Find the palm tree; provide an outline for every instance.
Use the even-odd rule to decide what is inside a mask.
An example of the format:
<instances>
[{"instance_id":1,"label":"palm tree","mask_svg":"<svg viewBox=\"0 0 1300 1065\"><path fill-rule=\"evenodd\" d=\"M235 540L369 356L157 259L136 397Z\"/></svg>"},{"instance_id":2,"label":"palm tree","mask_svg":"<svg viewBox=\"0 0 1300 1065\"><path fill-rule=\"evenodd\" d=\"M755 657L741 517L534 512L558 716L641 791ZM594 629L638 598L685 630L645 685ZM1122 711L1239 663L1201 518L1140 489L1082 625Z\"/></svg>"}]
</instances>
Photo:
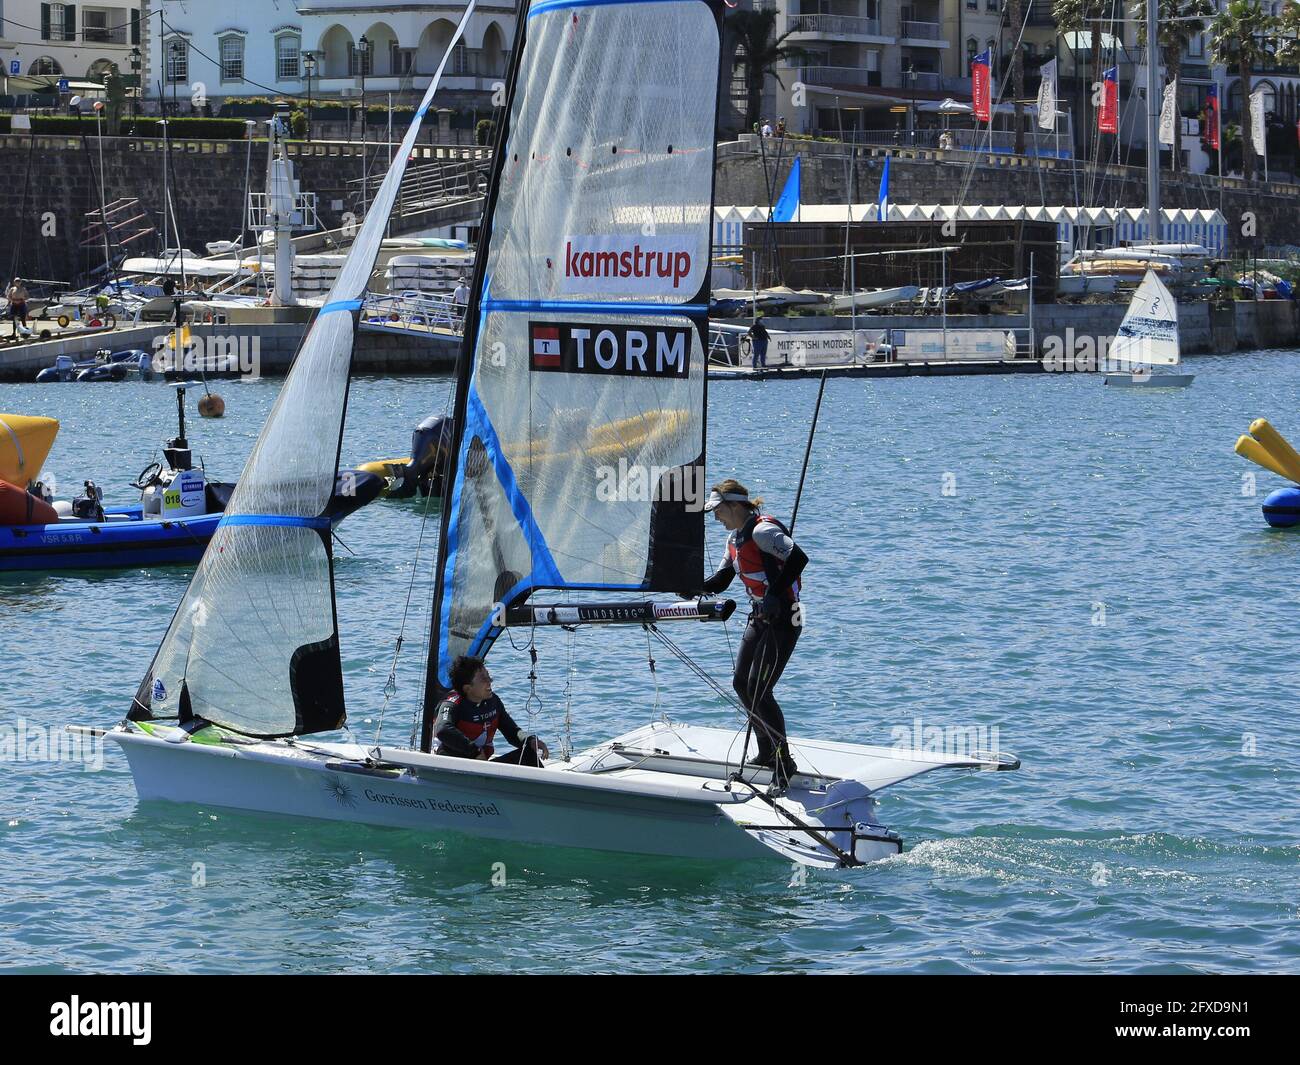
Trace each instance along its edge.
<instances>
[{"instance_id":1,"label":"palm tree","mask_svg":"<svg viewBox=\"0 0 1300 1065\"><path fill-rule=\"evenodd\" d=\"M1076 114L1087 118L1091 98L1090 85L1100 81L1102 71L1101 58L1101 35L1099 21L1105 16L1109 7L1107 0L1053 0L1051 12L1060 35L1080 33L1088 33L1090 41L1089 73L1079 78L1081 85L1080 101L1081 106ZM1091 121L1085 121L1084 130L1091 129ZM1074 50L1070 49L1072 58Z\"/></svg>"},{"instance_id":2,"label":"palm tree","mask_svg":"<svg viewBox=\"0 0 1300 1065\"><path fill-rule=\"evenodd\" d=\"M1207 29L1208 21L1217 12L1213 0L1157 0L1157 16L1159 24L1158 45L1168 79L1176 82L1181 74L1182 57L1192 40ZM1146 0L1135 0L1135 17L1138 21L1138 45L1146 48ZM1172 170L1179 171L1181 163L1177 133L1172 153Z\"/></svg>"},{"instance_id":3,"label":"palm tree","mask_svg":"<svg viewBox=\"0 0 1300 1065\"><path fill-rule=\"evenodd\" d=\"M1024 111L1023 105L1024 91L1024 54L1019 42L1023 21L1021 7L1021 0L1007 0L1007 16L1013 42L1011 61L1011 72L1013 96L1015 111L1015 135L1014 148L1015 154L1023 156L1025 152Z\"/></svg>"},{"instance_id":4,"label":"palm tree","mask_svg":"<svg viewBox=\"0 0 1300 1065\"><path fill-rule=\"evenodd\" d=\"M1236 71L1240 80L1242 108L1242 140L1243 174L1248 181L1254 177L1256 151L1265 147L1254 145L1250 129L1249 110L1252 70L1270 57L1271 37L1276 20L1264 10L1261 0L1231 0L1213 20L1212 29L1211 59L1216 62Z\"/></svg>"},{"instance_id":5,"label":"palm tree","mask_svg":"<svg viewBox=\"0 0 1300 1065\"><path fill-rule=\"evenodd\" d=\"M1300 4L1292 2L1285 4L1275 27L1277 43L1277 57L1280 62L1287 65L1300 64Z\"/></svg>"},{"instance_id":6,"label":"palm tree","mask_svg":"<svg viewBox=\"0 0 1300 1065\"><path fill-rule=\"evenodd\" d=\"M776 64L791 59L802 59L806 54L803 49L783 44L794 30L787 31L774 39L777 11L769 9L738 10L726 16L726 24L738 44L738 53L743 50L746 88L745 129L751 131L760 118L761 99L766 79L770 75L785 87L775 69Z\"/></svg>"}]
</instances>

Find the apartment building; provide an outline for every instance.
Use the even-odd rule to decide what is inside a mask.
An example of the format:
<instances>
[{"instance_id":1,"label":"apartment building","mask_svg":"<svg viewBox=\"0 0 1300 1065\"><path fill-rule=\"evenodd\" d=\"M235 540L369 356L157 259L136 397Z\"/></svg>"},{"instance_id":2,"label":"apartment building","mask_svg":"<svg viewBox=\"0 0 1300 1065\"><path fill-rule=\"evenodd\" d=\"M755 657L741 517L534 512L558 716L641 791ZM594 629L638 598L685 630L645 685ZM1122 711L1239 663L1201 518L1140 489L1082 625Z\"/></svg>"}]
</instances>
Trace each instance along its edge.
<instances>
[{"instance_id":1,"label":"apartment building","mask_svg":"<svg viewBox=\"0 0 1300 1065\"><path fill-rule=\"evenodd\" d=\"M395 0L237 0L223 4L185 0L144 0L149 97L188 102L198 86L211 106L249 96L308 95L319 100L358 96L363 81L367 98L378 103L389 93L408 96L425 90L445 52L465 7L458 3L411 3ZM515 24L515 4L509 0L480 0L443 76L440 104L450 108L489 108L493 86L505 79Z\"/></svg>"},{"instance_id":2,"label":"apartment building","mask_svg":"<svg viewBox=\"0 0 1300 1065\"><path fill-rule=\"evenodd\" d=\"M130 52L140 42L140 6L124 3L115 5L95 4L48 3L37 0L0 0L0 58L5 78L21 79L5 86L6 95L30 91L35 83L24 79L84 81L101 81L108 72L132 73Z\"/></svg>"}]
</instances>

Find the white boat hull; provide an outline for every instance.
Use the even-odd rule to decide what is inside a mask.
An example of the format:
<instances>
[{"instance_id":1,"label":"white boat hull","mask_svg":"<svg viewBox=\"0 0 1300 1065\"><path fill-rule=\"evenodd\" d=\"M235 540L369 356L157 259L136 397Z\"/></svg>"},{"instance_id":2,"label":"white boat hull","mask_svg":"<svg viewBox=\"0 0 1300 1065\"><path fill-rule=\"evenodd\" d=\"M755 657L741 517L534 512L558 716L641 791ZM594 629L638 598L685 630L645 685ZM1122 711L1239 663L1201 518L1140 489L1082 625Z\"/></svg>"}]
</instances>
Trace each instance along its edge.
<instances>
[{"instance_id":1,"label":"white boat hull","mask_svg":"<svg viewBox=\"0 0 1300 1065\"><path fill-rule=\"evenodd\" d=\"M270 741L230 743L169 742L180 730L156 727L154 736L129 727L105 733L125 750L140 798L422 831L453 832L526 843L710 860L779 859L829 867L840 866L842 853L864 863L900 853L903 842L875 819L873 791L859 781L800 774L783 797L765 798L768 773L746 769L755 786L730 782L722 758L739 754L736 734L722 730L655 724L543 769L426 755L400 748L364 748L355 744ZM878 787L940 767L1015 768L1011 763L987 758L952 759L929 754L810 741L792 741L794 754L803 767L818 765L824 773L850 766Z\"/></svg>"},{"instance_id":2,"label":"white boat hull","mask_svg":"<svg viewBox=\"0 0 1300 1065\"><path fill-rule=\"evenodd\" d=\"M422 831L455 832L502 840L685 857L757 858L773 856L762 845L727 823L716 806L679 809L662 802L622 803L616 808L586 807L572 799L540 798L512 781L473 779L441 781L406 772L390 774L332 768L321 758L227 757L197 744L173 745L160 741L123 743L140 798Z\"/></svg>"}]
</instances>

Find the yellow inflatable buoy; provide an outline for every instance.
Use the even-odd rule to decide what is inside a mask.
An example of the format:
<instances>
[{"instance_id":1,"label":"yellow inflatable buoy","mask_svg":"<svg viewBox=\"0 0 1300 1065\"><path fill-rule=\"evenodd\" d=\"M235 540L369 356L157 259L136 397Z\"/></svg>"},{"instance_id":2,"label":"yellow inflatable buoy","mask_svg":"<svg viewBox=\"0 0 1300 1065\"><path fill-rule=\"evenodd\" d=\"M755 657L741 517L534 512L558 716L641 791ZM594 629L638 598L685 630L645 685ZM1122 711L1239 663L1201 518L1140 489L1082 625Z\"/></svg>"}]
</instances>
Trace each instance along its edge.
<instances>
[{"instance_id":1,"label":"yellow inflatable buoy","mask_svg":"<svg viewBox=\"0 0 1300 1065\"><path fill-rule=\"evenodd\" d=\"M1266 419L1260 418L1251 423L1250 433L1266 450L1282 469L1282 475L1296 482L1300 482L1300 456Z\"/></svg>"},{"instance_id":2,"label":"yellow inflatable buoy","mask_svg":"<svg viewBox=\"0 0 1300 1065\"><path fill-rule=\"evenodd\" d=\"M1289 475L1284 467L1256 440L1252 436L1242 435L1238 439L1234 448L1236 453L1282 477L1290 479Z\"/></svg>"},{"instance_id":3,"label":"yellow inflatable buoy","mask_svg":"<svg viewBox=\"0 0 1300 1065\"><path fill-rule=\"evenodd\" d=\"M58 433L59 423L55 418L0 414L0 479L21 488L38 479L44 463Z\"/></svg>"}]
</instances>

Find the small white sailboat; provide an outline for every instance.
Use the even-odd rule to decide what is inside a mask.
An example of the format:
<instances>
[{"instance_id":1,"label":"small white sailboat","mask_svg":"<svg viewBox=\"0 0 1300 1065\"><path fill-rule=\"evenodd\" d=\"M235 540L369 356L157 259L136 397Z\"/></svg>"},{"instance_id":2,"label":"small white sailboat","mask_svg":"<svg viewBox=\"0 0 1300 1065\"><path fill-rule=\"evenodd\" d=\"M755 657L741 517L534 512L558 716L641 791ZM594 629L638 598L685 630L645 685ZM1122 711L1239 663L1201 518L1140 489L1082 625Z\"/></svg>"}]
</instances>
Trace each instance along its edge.
<instances>
[{"instance_id":1,"label":"small white sailboat","mask_svg":"<svg viewBox=\"0 0 1300 1065\"><path fill-rule=\"evenodd\" d=\"M705 557L704 466L711 205L723 6L721 0L535 0L518 27L502 136L497 147L460 360L424 691L409 746L319 740L346 720L330 537L319 523L325 494L334 481L358 311L409 152L438 80L436 76L333 288L306 338L212 542L121 725L102 733L125 750L140 798L591 849L706 859L774 858L820 867L846 867L897 854L903 842L875 817L878 791L934 769L1015 769L1020 762L1006 753L889 748L796 737L788 740L799 770L783 789L745 758L748 732L659 720L539 767L452 757L431 751L434 718L457 654L485 655L509 627L528 640L590 624L626 624L690 661L659 629L669 621L725 621L735 608L731 601L649 599L701 583ZM652 493L597 493L602 468L655 469ZM566 601L542 606L529 598L548 590ZM731 695L690 662L714 694Z\"/></svg>"},{"instance_id":2,"label":"small white sailboat","mask_svg":"<svg viewBox=\"0 0 1300 1065\"><path fill-rule=\"evenodd\" d=\"M917 296L920 290L917 286L909 285L889 288L868 290L860 290L854 293L833 296L831 300L831 310L833 314L841 315L870 310L912 300Z\"/></svg>"},{"instance_id":3,"label":"small white sailboat","mask_svg":"<svg viewBox=\"0 0 1300 1065\"><path fill-rule=\"evenodd\" d=\"M1195 376L1191 374L1156 373L1151 370L1151 366L1177 366L1180 360L1177 304L1168 289L1153 270L1149 269L1135 292L1115 339L1111 344L1107 356L1110 364L1130 368L1123 372L1106 372L1103 376L1103 384L1119 387L1180 388L1190 386Z\"/></svg>"}]
</instances>

